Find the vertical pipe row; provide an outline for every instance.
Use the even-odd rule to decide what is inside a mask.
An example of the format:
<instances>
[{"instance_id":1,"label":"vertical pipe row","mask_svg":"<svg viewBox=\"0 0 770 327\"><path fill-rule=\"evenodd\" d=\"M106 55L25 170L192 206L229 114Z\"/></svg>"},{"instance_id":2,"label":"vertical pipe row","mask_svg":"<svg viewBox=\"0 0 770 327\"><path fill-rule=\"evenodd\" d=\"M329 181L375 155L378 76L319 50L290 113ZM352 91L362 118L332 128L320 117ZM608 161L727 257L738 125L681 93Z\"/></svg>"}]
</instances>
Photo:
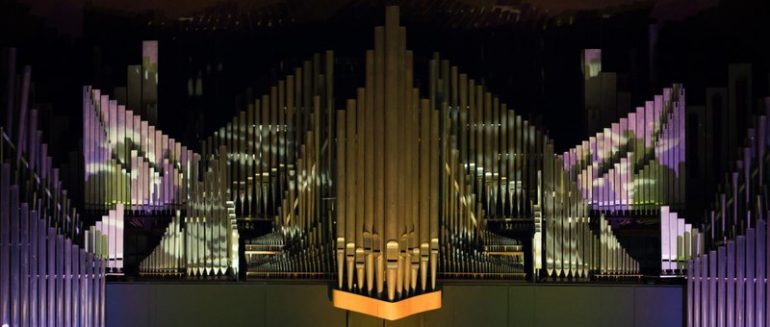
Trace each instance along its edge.
<instances>
[{"instance_id":1,"label":"vertical pipe row","mask_svg":"<svg viewBox=\"0 0 770 327\"><path fill-rule=\"evenodd\" d=\"M358 90L356 99L347 100L346 108L337 115L336 205L337 219L337 270L338 288L391 300L404 298L414 294L435 289L438 264L438 243L439 191L432 185L438 185L443 165L439 164L439 111L431 109L427 100L419 100L419 93L413 86L412 55L406 48L405 28L398 26L398 11L396 7L388 7L385 26L375 28L375 49L367 52L366 86Z\"/></svg>"},{"instance_id":2,"label":"vertical pipe row","mask_svg":"<svg viewBox=\"0 0 770 327\"><path fill-rule=\"evenodd\" d=\"M725 182L716 196L712 208L705 213L709 216L701 229L689 229L691 246L687 247L688 224L679 223L684 220L668 210L661 210L661 236L662 242L661 273L669 275L686 275L688 280L687 313L688 326L768 326L767 275L769 242L768 237L767 210L765 201L767 182L764 172L770 162L766 154L767 140L770 136L765 124L770 108L770 99L766 99L764 112L752 118L751 125L747 130L747 144L738 150L743 154L732 170L725 174Z\"/></svg>"}]
</instances>

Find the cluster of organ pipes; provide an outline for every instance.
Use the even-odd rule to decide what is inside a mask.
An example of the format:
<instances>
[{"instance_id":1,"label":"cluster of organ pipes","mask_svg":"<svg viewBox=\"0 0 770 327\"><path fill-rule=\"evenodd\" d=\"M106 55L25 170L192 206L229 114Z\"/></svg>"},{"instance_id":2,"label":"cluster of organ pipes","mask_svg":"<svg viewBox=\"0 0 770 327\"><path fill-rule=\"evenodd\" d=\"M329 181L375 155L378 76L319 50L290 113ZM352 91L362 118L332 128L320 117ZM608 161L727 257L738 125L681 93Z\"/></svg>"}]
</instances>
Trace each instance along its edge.
<instances>
[{"instance_id":1,"label":"cluster of organ pipes","mask_svg":"<svg viewBox=\"0 0 770 327\"><path fill-rule=\"evenodd\" d=\"M107 261L105 269L108 274L122 274L124 266L124 209L123 204L117 204L114 209L110 209L107 214L101 217L101 220L95 222L94 226L90 227L109 238L105 248Z\"/></svg>"},{"instance_id":2,"label":"cluster of organ pipes","mask_svg":"<svg viewBox=\"0 0 770 327\"><path fill-rule=\"evenodd\" d=\"M534 271L545 277L588 278L590 273L597 275L627 275L638 274L638 265L620 245L603 216L599 217L599 232L591 230L587 194L581 193L577 181L585 182L573 171L569 171L570 152L555 156L552 141L535 127L510 110L493 95L436 55L430 63L429 82L431 106L445 120L441 126L440 155L447 168L442 172L441 201L442 249L446 249L441 272L446 276L488 277L524 275L524 255L519 242L488 231L490 222L499 226L523 220L534 221L533 249ZM504 253L503 265L495 266L498 261L489 256ZM681 113L669 121L681 123ZM683 95L677 108L683 108ZM506 251L493 251L494 248L506 248Z\"/></svg>"},{"instance_id":3,"label":"cluster of organ pipes","mask_svg":"<svg viewBox=\"0 0 770 327\"><path fill-rule=\"evenodd\" d=\"M8 60L0 72L4 87L1 98L5 113L0 118L0 326L104 326L104 286L107 251L107 237L95 226L86 227L61 184L58 168L53 167L51 158L47 152L48 147L42 140L43 133L38 129L37 112L30 100L31 68L27 66L20 72L16 72L15 49L5 49L3 53Z\"/></svg>"},{"instance_id":4,"label":"cluster of organ pipes","mask_svg":"<svg viewBox=\"0 0 770 327\"><path fill-rule=\"evenodd\" d=\"M437 276L468 278L524 278L529 272L555 278L587 278L590 273L615 275L637 273L638 266L621 247L603 217L595 217L603 223L590 224L588 202L576 182L578 171L569 169L570 155L555 155L551 139L508 107L483 86L437 55L428 63L428 96L421 99L412 68L413 54L406 50L406 31L398 23L398 8L389 7L385 26L375 28L374 49L366 52L365 83L342 109L334 109L333 86L334 57L331 51L313 56L259 97L247 91L247 105L231 121L202 142L200 156L162 136L141 138L134 145L132 127L111 121L127 110L116 104L114 115L108 98L90 91L86 101L95 135L103 135L95 144L114 144L117 152L136 149L128 167L148 165L148 175L140 168L136 175L143 183L147 176L171 176L167 185L164 180L144 191L171 187L173 196L157 203L186 209L173 219L155 251L139 266L144 275L216 275L237 268L237 256L226 265L219 265L220 251L220 234L208 228L225 225L228 235L237 231L236 220L243 224L270 224L270 233L243 241L248 277L337 277L337 288L390 300L399 299L436 289ZM506 228L521 228L533 222L533 271L525 271L524 239L505 237ZM118 166L126 165L119 155L108 155ZM199 198L220 188L214 200ZM161 159L171 167L156 165Z\"/></svg>"},{"instance_id":5,"label":"cluster of organ pipes","mask_svg":"<svg viewBox=\"0 0 770 327\"><path fill-rule=\"evenodd\" d=\"M175 208L188 199L193 191L190 181L195 180L196 166L201 157L162 132L113 98L97 89L86 86L83 90L83 149L85 169L85 191L84 200L87 208L98 209L110 209L119 203L125 205L126 209L149 210Z\"/></svg>"},{"instance_id":6,"label":"cluster of organ pipes","mask_svg":"<svg viewBox=\"0 0 770 327\"><path fill-rule=\"evenodd\" d=\"M604 214L594 218L590 215L588 202L579 191L569 171L564 169L564 157L560 155L546 154L544 158L542 180L542 194L538 195L537 209L542 210L542 218L545 231L540 250L536 241L533 245L535 253L543 253L542 262L535 262L534 268L539 274L541 278L552 279L566 278L572 280L584 280L592 277L601 278L606 277L639 276L639 265L620 244ZM546 146L546 153L552 153L552 146L549 142ZM591 221L595 219L598 228L591 228Z\"/></svg>"},{"instance_id":7,"label":"cluster of organ pipes","mask_svg":"<svg viewBox=\"0 0 770 327\"><path fill-rule=\"evenodd\" d=\"M535 230L533 250L535 254L534 270L540 269L540 275L550 277L586 278L591 275L599 277L638 274L638 265L620 245L603 213L598 216L598 232L590 227L592 211L612 213L637 209L648 210L663 203L681 204L684 197L684 104L685 97L683 88L678 84L664 90L661 94L602 132L561 155L553 155L553 142L546 142L542 166L542 193L533 207L543 212L532 216L542 216L545 232L542 248L538 248L540 237ZM540 252L544 253L544 262L538 262Z\"/></svg>"},{"instance_id":8,"label":"cluster of organ pipes","mask_svg":"<svg viewBox=\"0 0 770 327\"><path fill-rule=\"evenodd\" d=\"M532 216L535 202L538 166L542 164L543 146L548 141L546 136L533 125L510 109L482 85L459 70L435 54L429 65L429 106L439 113L440 121L440 185L440 209L442 262L441 273L447 277L475 277L525 278L523 243L519 240L505 237L489 231L489 221L498 224L526 221Z\"/></svg>"},{"instance_id":9,"label":"cluster of organ pipes","mask_svg":"<svg viewBox=\"0 0 770 327\"><path fill-rule=\"evenodd\" d=\"M593 259L605 259L595 255L594 246L598 246L604 254L610 246L605 234L605 230L600 228L598 235L594 234L589 227L590 220L588 210L587 202L577 189L577 184L569 177L569 172L564 169L564 157L553 154L553 146L550 142L545 145L547 154L543 155L542 178L542 193L538 197L539 208L542 212L544 228L543 240L540 251L544 254L544 262L535 262L535 270L539 269L540 277L557 278L584 279L589 277L589 272L601 273L598 268ZM602 215L599 219L599 227L606 227L606 221ZM532 245L537 248L537 243Z\"/></svg>"},{"instance_id":10,"label":"cluster of organ pipes","mask_svg":"<svg viewBox=\"0 0 770 327\"><path fill-rule=\"evenodd\" d=\"M489 231L490 225L505 226L528 220L534 222L533 249L533 269L543 277L581 279L593 274L599 276L636 275L639 270L638 264L620 245L603 216L598 217L599 232L590 228L589 207L590 197L580 192L578 181L586 185L576 172L569 170L568 160L575 160L569 153L555 156L552 141L535 127L510 110L493 95L436 55L430 62L429 81L431 107L442 117L440 155L446 168L442 174L441 199L442 263L441 271L444 276L481 277L524 277L524 256L520 240L507 238ZM683 95L679 108L683 108Z\"/></svg>"},{"instance_id":11,"label":"cluster of organ pipes","mask_svg":"<svg viewBox=\"0 0 770 327\"><path fill-rule=\"evenodd\" d=\"M302 228L314 224L313 217L322 210L329 210L320 199L326 197L331 183L329 177L319 173L329 169L331 148L328 142L333 122L332 93L333 64L334 56L330 50L322 54L316 54L275 85L269 88L269 92L261 96L247 94L248 104L230 122L204 141L202 147L206 156L221 146L226 146L232 168L231 179L231 199L235 202L236 216L250 219L274 221L275 226L289 229ZM308 201L297 203L298 191L304 184L317 184L320 189ZM299 203L307 210L297 212L296 207Z\"/></svg>"},{"instance_id":12,"label":"cluster of organ pipes","mask_svg":"<svg viewBox=\"0 0 770 327\"><path fill-rule=\"evenodd\" d=\"M336 212L337 258L337 287L344 290L370 294L393 301L417 293L435 290L438 259L439 176L442 169L439 158L439 112L432 109L429 100L419 98L419 91L413 86L412 53L406 50L406 30L399 26L397 7L388 7L385 27L375 27L374 49L366 52L366 86L358 89L356 98L347 100L345 110L337 111Z\"/></svg>"},{"instance_id":13,"label":"cluster of organ pipes","mask_svg":"<svg viewBox=\"0 0 770 327\"><path fill-rule=\"evenodd\" d=\"M231 198L231 178L226 147L212 151L211 142L204 158L168 136L147 120L154 121L155 97L157 78L157 42L145 41L143 45L143 66L130 66L124 103L137 108L128 108L115 98L87 86L83 90L83 119L85 178L85 202L87 209L108 210L104 226L97 222L97 227L109 236L110 271L122 271L123 225L124 209L168 213L172 221L156 248L140 263L139 270L142 275L167 275L184 274L189 277L206 276L238 275L238 232L235 220L234 204ZM148 72L143 79L136 73L140 70ZM183 220L178 214L184 212ZM149 117L140 117L139 112Z\"/></svg>"},{"instance_id":14,"label":"cluster of organ pipes","mask_svg":"<svg viewBox=\"0 0 770 327\"><path fill-rule=\"evenodd\" d=\"M697 227L693 228L692 224L686 223L686 219L679 216L677 212L673 211L667 206L662 206L660 210L661 252L661 276L682 276L686 270L687 262L697 256L703 254L704 236Z\"/></svg>"},{"instance_id":15,"label":"cluster of organ pipes","mask_svg":"<svg viewBox=\"0 0 770 327\"><path fill-rule=\"evenodd\" d=\"M662 205L681 207L685 200L685 115L685 97L684 88L680 85L674 84L645 104L594 136L564 153L564 167L579 187L579 191L588 202L592 210L613 213L633 210L656 211Z\"/></svg>"},{"instance_id":16,"label":"cluster of organ pipes","mask_svg":"<svg viewBox=\"0 0 770 327\"><path fill-rule=\"evenodd\" d=\"M225 144L247 155L230 158L245 168L235 169L239 177L232 187L247 186L234 198L238 212L261 217L274 217L274 232L245 243L250 276L304 276L308 273L328 271L325 259L311 259L313 253L326 258L328 248L307 238L324 229L295 216L315 207L303 209L302 192L314 193L324 184L318 178L333 177L335 206L322 211L335 214L337 288L394 299L433 289L439 272L448 277L525 278L523 242L491 232L490 225L537 220L534 234L536 271L549 267L548 277L588 278L589 270L598 274L637 274L639 265L620 247L609 226L600 232L589 228L588 208L575 183L565 171L562 156L554 155L552 142L543 133L504 105L484 87L435 54L429 68L428 99L420 99L418 89L413 84L412 53L405 48L405 30L398 26L398 9L390 7L386 15L386 26L374 28L375 49L366 52L366 85L358 89L356 98L345 101L345 109L336 111L336 122L312 117L328 117L323 106L314 107L306 137L285 141L289 149L301 148L295 165L289 156L284 167L297 167L287 184L288 189L275 212L261 213L253 197L258 194L262 204L281 193L270 188L259 190L250 186L248 176L280 175L280 168L261 168L274 152L280 164L282 146L275 152L263 149L261 141L282 140L281 132L258 123L279 119L286 114L286 130L291 132L290 113L302 111L283 98L289 93L299 70L282 81L252 107L241 113L207 143ZM335 174L325 174L323 163L329 154L315 149L328 142L330 135L334 142L323 148L334 149L335 159L325 167L335 167ZM333 126L336 135L315 133L321 126ZM301 164L305 156L320 158L321 164Z\"/></svg>"},{"instance_id":17,"label":"cluster of organ pipes","mask_svg":"<svg viewBox=\"0 0 770 327\"><path fill-rule=\"evenodd\" d=\"M149 255L142 260L139 265L139 270L140 274L145 275L182 276L182 272L193 272L185 270L187 263L185 254L189 252L182 247L187 245L186 235L187 230L193 229L189 224L183 228L182 225L181 211L177 210L175 215L164 231L163 235L158 245L151 251Z\"/></svg>"},{"instance_id":18,"label":"cluster of organ pipes","mask_svg":"<svg viewBox=\"0 0 770 327\"><path fill-rule=\"evenodd\" d=\"M590 253L591 249L587 250L588 253L582 259L594 262L595 276L599 278L603 277L632 276L639 277L639 265L637 261L631 257L628 253L622 246L609 225L607 220L602 216L599 220L599 236L592 242L597 245L593 248L595 253ZM589 262L582 264L583 276L590 266ZM574 267L576 264L570 264ZM579 264L579 259L576 260Z\"/></svg>"},{"instance_id":19,"label":"cluster of organ pipes","mask_svg":"<svg viewBox=\"0 0 770 327\"><path fill-rule=\"evenodd\" d=\"M699 236L691 238L697 241L691 248L691 255L686 266L687 286L687 326L770 326L770 321L767 313L770 309L768 298L768 256L770 252L768 215L768 178L767 173L770 163L767 150L770 143L770 133L767 122L770 111L770 98L764 98L764 111L752 117L749 121L745 145L739 149L734 169L725 173L725 182L715 196L712 208L708 210ZM674 230L662 231L673 234ZM667 259L664 253L663 262Z\"/></svg>"},{"instance_id":20,"label":"cluster of organ pipes","mask_svg":"<svg viewBox=\"0 0 770 327\"><path fill-rule=\"evenodd\" d=\"M140 263L139 272L144 275L202 277L237 276L239 269L239 233L237 227L234 203L229 198L230 174L226 147L222 146L206 162L206 166L200 173L203 181L195 180L190 181L191 187L197 190L185 204L186 217L182 218L181 210L178 210L166 229L159 243L145 259Z\"/></svg>"},{"instance_id":21,"label":"cluster of organ pipes","mask_svg":"<svg viewBox=\"0 0 770 327\"><path fill-rule=\"evenodd\" d=\"M375 48L366 52L366 86L358 90L356 99L348 100L346 109L338 113L337 136L337 268L338 288L386 298L392 300L436 289L436 279L440 271L447 277L524 277L523 245L516 240L497 235L488 230L487 220L522 218L530 205L527 192L522 191L522 170L525 165L533 171L536 148L535 128L511 112L484 88L435 55L429 64L429 96L424 100L413 83L412 52L406 50L406 31L398 22L398 8L390 7L386 11L385 27L375 27L374 40ZM515 158L507 146L509 139L519 157Z\"/></svg>"},{"instance_id":22,"label":"cluster of organ pipes","mask_svg":"<svg viewBox=\"0 0 770 327\"><path fill-rule=\"evenodd\" d=\"M230 168L229 195L239 220L249 223L268 222L272 227L271 233L245 241L245 254L248 277L318 274L326 278L333 269L332 256L333 225L331 196L332 180L328 173L332 164L332 145L330 141L334 127L333 90L334 54L330 51L315 55L269 89L268 93L261 96L253 96L247 91L248 105L229 123L203 142L204 156L215 158L220 154L208 153L214 148L225 147ZM276 234L281 236L280 244L288 244L279 255L275 255Z\"/></svg>"}]
</instances>

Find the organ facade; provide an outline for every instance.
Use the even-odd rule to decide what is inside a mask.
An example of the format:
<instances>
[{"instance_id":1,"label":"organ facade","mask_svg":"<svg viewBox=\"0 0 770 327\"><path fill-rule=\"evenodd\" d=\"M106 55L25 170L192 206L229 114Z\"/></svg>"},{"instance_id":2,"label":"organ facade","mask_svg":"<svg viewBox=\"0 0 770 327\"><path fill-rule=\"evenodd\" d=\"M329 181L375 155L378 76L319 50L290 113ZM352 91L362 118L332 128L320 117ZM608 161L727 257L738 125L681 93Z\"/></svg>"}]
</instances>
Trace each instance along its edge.
<instances>
[{"instance_id":1,"label":"organ facade","mask_svg":"<svg viewBox=\"0 0 770 327\"><path fill-rule=\"evenodd\" d=\"M479 80L436 52L420 60L408 46L406 28L400 25L398 7L387 7L383 26L374 27L372 47L361 51L360 85L354 85L352 94L343 93L335 75L340 68L333 50L316 53L260 92L246 92L239 112L197 144L185 144L158 128L158 42L144 41L142 65L128 65L126 85L112 94L89 85L82 88L82 121L83 207L95 218L72 229L73 217L45 152L35 133L4 136L15 143L15 154L4 151L3 188L12 189L6 169L38 170L59 196L47 203L60 203L54 218L30 220L39 225L39 243L79 253L79 272L53 265L55 273L79 279L81 287L103 287L105 277L121 278L133 264L141 279L171 278L229 280L318 279L331 281L333 306L392 320L441 307L443 280L511 280L545 282L641 279L640 261L625 247L612 216L643 212L661 214L663 273L683 273L703 255L703 231L668 214L684 203L685 88L676 84L576 146L558 154L555 142L543 128L505 103ZM143 229L141 217L148 217L163 230L136 263L128 263L129 229ZM7 119L35 129L35 112L25 109ZM28 250L12 236L3 234L2 245L29 257ZM190 80L188 93L201 95L201 82ZM18 297L3 294L3 310ZM56 244L56 232L75 240ZM11 197L11 208L24 208L19 199ZM18 276L33 279L37 276L21 270ZM17 223L15 211L2 218ZM84 301L93 295L80 289ZM94 303L98 322L99 295ZM29 206L19 214L30 215Z\"/></svg>"}]
</instances>

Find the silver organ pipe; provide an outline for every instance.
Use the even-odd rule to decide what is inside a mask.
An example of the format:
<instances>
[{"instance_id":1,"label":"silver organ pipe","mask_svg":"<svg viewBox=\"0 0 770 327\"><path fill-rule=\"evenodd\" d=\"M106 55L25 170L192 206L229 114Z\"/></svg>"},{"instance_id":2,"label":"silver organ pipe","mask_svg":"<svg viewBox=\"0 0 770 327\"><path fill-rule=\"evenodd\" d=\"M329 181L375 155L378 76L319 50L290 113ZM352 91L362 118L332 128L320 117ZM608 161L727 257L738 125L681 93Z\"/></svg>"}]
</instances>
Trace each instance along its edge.
<instances>
[{"instance_id":1,"label":"silver organ pipe","mask_svg":"<svg viewBox=\"0 0 770 327\"><path fill-rule=\"evenodd\" d=\"M0 125L0 271L0 325L9 326L104 326L104 282L108 256L106 236L92 226L86 226L61 183L59 169L54 167L38 126L38 114L30 102L31 67L26 67L16 75L15 49L6 49L10 62L2 63L13 68L2 78L20 82L8 83L2 94L10 95L2 103L19 105L5 108L7 115Z\"/></svg>"},{"instance_id":2,"label":"silver organ pipe","mask_svg":"<svg viewBox=\"0 0 770 327\"><path fill-rule=\"evenodd\" d=\"M615 214L631 211L648 212L657 211L661 205L668 205L677 208L683 206L685 199L684 181L685 177L685 90L680 84L674 84L645 104L594 136L590 137L588 141L569 150L565 156L573 159L565 161L565 169L569 170L572 177L578 184L579 190L588 201L591 210Z\"/></svg>"},{"instance_id":3,"label":"silver organ pipe","mask_svg":"<svg viewBox=\"0 0 770 327\"><path fill-rule=\"evenodd\" d=\"M613 217L635 212L660 214L661 276L688 276L688 317L693 325L767 325L767 230L764 202L767 130L766 113L756 118L736 169L729 173L704 226L693 226L677 213L686 198L684 183L685 89L676 84L566 152L556 154L553 140L536 124L516 113L482 84L436 53L427 63L427 86L417 83L414 53L406 47L406 29L400 25L398 7L387 7L384 26L374 27L373 48L365 52L364 84L350 98L335 101L334 52L327 51L309 58L258 96L251 96L230 121L201 143L199 154L157 128L158 42L144 41L142 64L129 66L125 103L90 85L82 89L83 117L84 200L86 209L98 213L94 226L84 226L62 186L37 126L39 117L28 103L31 69L13 72L7 94L22 96L7 101L7 114L0 131L0 201L0 264L4 273L0 278L0 323L12 325L104 325L104 276L123 273L125 219L131 210L161 212L170 221L157 245L138 265L142 276L237 277L242 266L248 278L336 278L335 290L393 303L440 291L440 278L481 278L555 280L589 280L593 278L639 276L639 264L623 246L611 223ZM269 232L241 241L240 227L261 224L269 226ZM200 77L188 85L190 95L204 93ZM238 261L242 250L246 263Z\"/></svg>"},{"instance_id":4,"label":"silver organ pipe","mask_svg":"<svg viewBox=\"0 0 770 327\"><path fill-rule=\"evenodd\" d=\"M147 122L99 90L86 86L83 91L84 129L84 159L86 171L85 182L85 202L88 207L96 209L104 208L108 210L121 203L125 209L140 210L167 210L175 208L190 197L190 191L184 181L190 180L193 152Z\"/></svg>"},{"instance_id":5,"label":"silver organ pipe","mask_svg":"<svg viewBox=\"0 0 770 327\"><path fill-rule=\"evenodd\" d=\"M753 117L746 132L746 144L738 150L739 155L732 170L726 172L723 186L715 196L714 201L703 220L703 225L699 228L692 227L671 208L665 207L661 208L661 274L665 276L685 276L687 281L687 306L686 317L689 326L770 326L767 314L770 304L767 299L768 231L766 200L767 180L765 173L770 162L767 156L767 140L770 136L767 126L767 118L770 113L770 98L764 98L764 111Z\"/></svg>"},{"instance_id":6,"label":"silver organ pipe","mask_svg":"<svg viewBox=\"0 0 770 327\"><path fill-rule=\"evenodd\" d=\"M336 187L329 174L337 149L332 143L336 118L333 108L333 52L327 51L322 54L316 54L271 88L269 93L255 99L244 112L240 112L232 124L244 132L230 136L220 133L213 138L223 140L230 138L244 140L233 143L240 148L230 150L238 153L246 159L234 163L242 174L232 179L236 216L250 222L267 221L271 226L271 233L244 241L248 277L329 277L333 270L335 240L334 219L330 216L335 208L329 199L332 187ZM246 185L241 189L235 185Z\"/></svg>"},{"instance_id":7,"label":"silver organ pipe","mask_svg":"<svg viewBox=\"0 0 770 327\"><path fill-rule=\"evenodd\" d=\"M238 253L239 235L237 227L234 204L229 198L228 192L229 176L228 155L224 146L220 146L216 159L210 161L208 169L202 173L203 181L193 180L190 185L197 191L186 204L186 217L182 217L181 209L177 211L166 229L159 243L139 265L140 274L150 276L169 276L204 277L238 276L239 267ZM199 161L195 156L194 161Z\"/></svg>"},{"instance_id":8,"label":"silver organ pipe","mask_svg":"<svg viewBox=\"0 0 770 327\"><path fill-rule=\"evenodd\" d=\"M157 43L145 43L143 65L128 67L129 109L96 89L84 88L84 151L86 159L86 204L109 212L98 230L114 236L121 229L117 209L162 210L172 220L158 245L140 265L142 275L221 276L238 272L238 224L269 224L270 233L244 241L246 277L337 277L337 288L393 300L436 289L438 275L448 278L523 278L536 275L555 278L587 279L591 273L619 275L637 271L638 264L624 251L606 223L591 224L590 211L610 204L630 204L628 185L637 182L623 173L642 165L656 147L644 146L645 152L627 151L633 141L617 136L646 124L638 116L663 121L679 121L678 92L669 91L645 108L563 154L555 154L553 143L538 127L517 114L482 85L436 54L429 60L427 93L423 98L414 82L413 53L406 49L406 29L400 26L397 7L388 7L384 26L374 28L374 48L365 52L365 82L341 110L334 108L334 54L330 51L313 56L258 96L250 97L242 110L201 144L201 154L195 153L153 126L154 96L143 97L155 82L142 75L137 83L136 71L157 73ZM121 257L120 239L111 235L107 249L111 259ZM674 133L655 124L651 139L665 139ZM593 190L594 179L606 179L612 190ZM531 230L531 239L506 236L520 229ZM203 94L201 80L191 81L190 94ZM532 256L525 254L524 243L532 242ZM110 259L110 271L120 272ZM142 100L130 99L141 90ZM525 269L527 259L532 261L530 272ZM613 153L618 146L624 149L622 154Z\"/></svg>"}]
</instances>

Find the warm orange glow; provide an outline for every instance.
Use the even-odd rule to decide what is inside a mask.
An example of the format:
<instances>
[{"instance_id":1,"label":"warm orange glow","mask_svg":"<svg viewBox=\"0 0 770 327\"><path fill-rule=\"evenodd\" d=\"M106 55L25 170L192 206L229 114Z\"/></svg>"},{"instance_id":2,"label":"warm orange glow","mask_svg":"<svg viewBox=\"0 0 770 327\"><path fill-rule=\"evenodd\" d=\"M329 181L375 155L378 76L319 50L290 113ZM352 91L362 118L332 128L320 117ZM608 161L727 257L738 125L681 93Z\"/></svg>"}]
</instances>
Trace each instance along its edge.
<instances>
[{"instance_id":1,"label":"warm orange glow","mask_svg":"<svg viewBox=\"0 0 770 327\"><path fill-rule=\"evenodd\" d=\"M376 299L361 295L338 290L333 290L333 303L335 307L393 321L412 315L441 308L441 301L442 295L441 290L437 291L415 296L396 302L390 302Z\"/></svg>"}]
</instances>

